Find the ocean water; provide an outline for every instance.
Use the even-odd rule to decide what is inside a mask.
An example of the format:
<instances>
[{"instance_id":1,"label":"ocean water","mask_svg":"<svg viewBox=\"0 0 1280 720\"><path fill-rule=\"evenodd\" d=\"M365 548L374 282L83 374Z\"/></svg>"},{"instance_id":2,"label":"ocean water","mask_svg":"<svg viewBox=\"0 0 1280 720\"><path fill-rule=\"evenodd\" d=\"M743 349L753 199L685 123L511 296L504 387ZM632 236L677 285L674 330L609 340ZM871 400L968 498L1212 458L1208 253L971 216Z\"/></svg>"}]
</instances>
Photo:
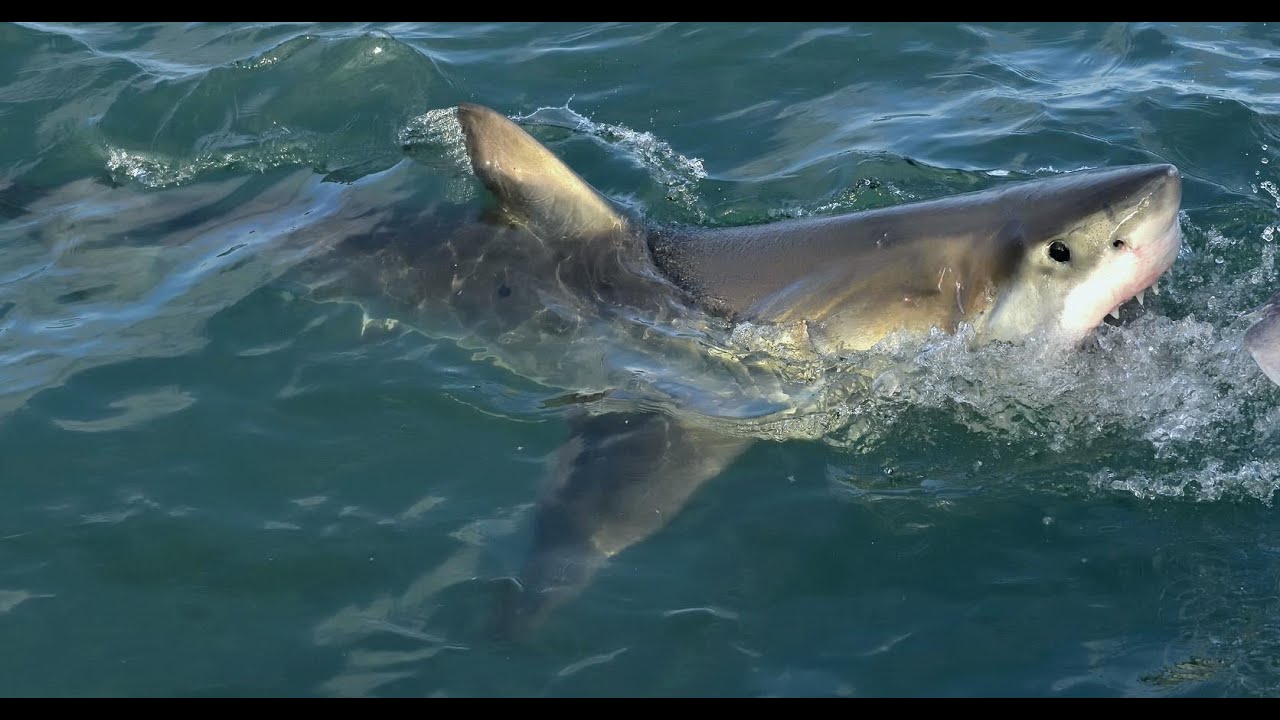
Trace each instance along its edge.
<instances>
[{"instance_id":1,"label":"ocean water","mask_svg":"<svg viewBox=\"0 0 1280 720\"><path fill-rule=\"evenodd\" d=\"M1280 394L1240 348L1251 310L1276 291L1280 188L1280 29L1270 24L93 24L0 25L0 696L1278 696L1280 691ZM530 547L532 511L573 409L601 379L578 374L550 380L396 316L393 287L361 287L330 251L336 241L416 232L415 220L483 206L487 194L470 173L452 107L476 101L514 118L603 193L657 221L727 227L927 199L1085 168L1170 161L1183 172L1182 252L1159 288L1067 358L1047 358L1035 348L977 347L941 335L879 349L897 368L747 451L656 534L615 557L583 592L519 642L493 636L492 610ZM649 356L635 361L691 404L715 373ZM834 368L853 376L865 364L848 358Z\"/></svg>"}]
</instances>

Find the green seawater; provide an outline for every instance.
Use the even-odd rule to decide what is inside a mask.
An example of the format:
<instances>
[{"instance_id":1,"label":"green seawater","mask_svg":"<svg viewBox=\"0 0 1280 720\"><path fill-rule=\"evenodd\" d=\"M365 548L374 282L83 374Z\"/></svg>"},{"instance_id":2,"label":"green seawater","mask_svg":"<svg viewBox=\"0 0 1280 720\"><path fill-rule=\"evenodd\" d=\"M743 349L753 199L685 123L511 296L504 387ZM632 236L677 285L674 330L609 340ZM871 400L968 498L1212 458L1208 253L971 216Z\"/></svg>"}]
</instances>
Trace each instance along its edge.
<instances>
[{"instance_id":1,"label":"green seawater","mask_svg":"<svg viewBox=\"0 0 1280 720\"><path fill-rule=\"evenodd\" d=\"M1272 24L147 24L0 24L0 696L1277 696L1280 685L1280 394L1240 348L1251 310L1279 289L1280 29ZM520 643L490 633L493 607L529 549L533 508L576 401L444 338L426 336L316 290L315 247L344 232L338 209L354 198L393 220L421 209L483 205L449 109L468 100L514 117L599 190L657 221L726 227L939 197L1088 167L1173 162L1184 175L1181 255L1142 309L1130 303L1074 357L1042 366L1031 351L970 349L941 337L900 354L912 371L885 378L819 433L754 444L659 533L615 557L586 590Z\"/></svg>"}]
</instances>

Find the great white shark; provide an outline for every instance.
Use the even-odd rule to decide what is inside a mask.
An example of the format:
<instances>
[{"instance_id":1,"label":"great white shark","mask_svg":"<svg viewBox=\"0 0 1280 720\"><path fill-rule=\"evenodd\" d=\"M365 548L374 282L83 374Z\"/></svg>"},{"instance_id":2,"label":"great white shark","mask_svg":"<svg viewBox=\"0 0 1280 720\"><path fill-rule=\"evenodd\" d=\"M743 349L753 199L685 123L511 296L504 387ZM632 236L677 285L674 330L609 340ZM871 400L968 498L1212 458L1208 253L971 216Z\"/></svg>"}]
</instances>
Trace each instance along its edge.
<instances>
[{"instance_id":1,"label":"great white shark","mask_svg":"<svg viewBox=\"0 0 1280 720\"><path fill-rule=\"evenodd\" d=\"M466 334L508 365L519 366L521 352L503 353L502 343L595 336L576 328L641 327L631 338L637 346L658 346L655 383L677 386L661 400L637 392L616 375L582 386L599 388L570 419L571 437L558 453L546 488L537 504L531 548L502 612L505 629L518 633L579 592L607 560L665 526L704 483L719 474L752 443L751 434L734 430L733 421L751 413L732 390L754 384L729 385L699 394L682 356L666 354L687 327L780 328L779 338L822 358L867 350L891 334L968 328L975 340L1075 344L1130 298L1139 300L1172 265L1180 248L1181 175L1172 164L1151 164L1073 173L950 197L847 214L727 228L682 227L651 223L601 194L516 123L488 108L466 102L456 109L471 167L495 202L479 233L453 237L433 251L403 249L382 264L383 287L394 285L413 304L451 315ZM566 342L561 369L593 377L590 363ZM758 413L784 412L790 400L774 396ZM705 355L725 354L713 342L687 341ZM599 361L619 363L616 353Z\"/></svg>"}]
</instances>

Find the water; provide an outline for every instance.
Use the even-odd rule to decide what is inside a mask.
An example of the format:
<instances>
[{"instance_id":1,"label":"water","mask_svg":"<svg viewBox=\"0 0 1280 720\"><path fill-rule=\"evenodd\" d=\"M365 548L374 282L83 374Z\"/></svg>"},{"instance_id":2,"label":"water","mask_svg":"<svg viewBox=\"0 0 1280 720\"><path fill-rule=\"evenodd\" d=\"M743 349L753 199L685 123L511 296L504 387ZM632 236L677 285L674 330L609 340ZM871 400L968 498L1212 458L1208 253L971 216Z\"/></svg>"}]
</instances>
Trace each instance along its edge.
<instances>
[{"instance_id":1,"label":"water","mask_svg":"<svg viewBox=\"0 0 1280 720\"><path fill-rule=\"evenodd\" d=\"M502 25L0 25L0 695L835 695L1280 695L1279 394L1239 348L1250 310L1275 292L1280 128L1280 33L1271 24L1105 25ZM529 546L531 506L565 430L565 388L536 382L445 338L423 336L367 302L341 302L343 273L322 260L334 238L485 200L469 171L449 107L477 101L517 119L600 190L659 221L735 225L930 198L1083 168L1165 160L1184 173L1183 251L1160 291L1069 358L1045 358L1034 348L972 350L945 336L881 349L898 367L874 377L856 403L828 384L828 412L778 429L700 491L667 529L622 554L526 643L498 642L486 631L494 602Z\"/></svg>"}]
</instances>

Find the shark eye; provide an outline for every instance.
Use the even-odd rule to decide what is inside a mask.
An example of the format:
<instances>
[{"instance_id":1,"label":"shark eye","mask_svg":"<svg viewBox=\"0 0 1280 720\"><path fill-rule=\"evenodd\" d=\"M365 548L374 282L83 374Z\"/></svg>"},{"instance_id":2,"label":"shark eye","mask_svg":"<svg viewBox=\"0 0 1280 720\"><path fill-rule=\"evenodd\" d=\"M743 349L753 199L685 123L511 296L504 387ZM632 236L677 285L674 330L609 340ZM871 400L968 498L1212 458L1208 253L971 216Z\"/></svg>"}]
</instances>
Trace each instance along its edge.
<instances>
[{"instance_id":1,"label":"shark eye","mask_svg":"<svg viewBox=\"0 0 1280 720\"><path fill-rule=\"evenodd\" d=\"M1054 241L1049 246L1048 251L1049 257L1055 261L1063 263L1070 261L1070 251L1068 247L1060 241Z\"/></svg>"}]
</instances>

